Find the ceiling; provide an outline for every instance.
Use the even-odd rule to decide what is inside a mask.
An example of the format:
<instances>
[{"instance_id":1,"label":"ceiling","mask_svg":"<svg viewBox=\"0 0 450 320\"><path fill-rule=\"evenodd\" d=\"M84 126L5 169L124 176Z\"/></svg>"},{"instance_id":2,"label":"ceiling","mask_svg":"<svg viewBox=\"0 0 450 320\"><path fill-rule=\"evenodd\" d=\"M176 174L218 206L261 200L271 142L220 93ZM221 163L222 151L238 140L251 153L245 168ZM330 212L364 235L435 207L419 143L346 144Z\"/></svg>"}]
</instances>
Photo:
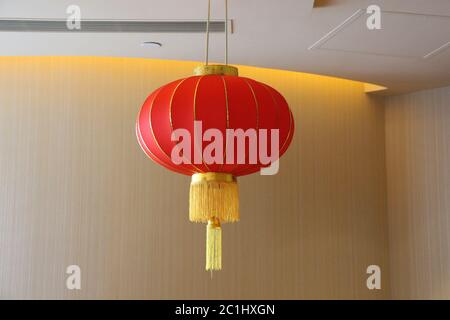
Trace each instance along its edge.
<instances>
[{"instance_id":1,"label":"ceiling","mask_svg":"<svg viewBox=\"0 0 450 320\"><path fill-rule=\"evenodd\" d=\"M230 36L229 60L231 64L248 65L328 75L367 82L388 87L382 94L393 94L450 85L450 0L315 0L229 0L229 17L233 23L233 32ZM204 59L204 36L200 33L90 33L0 32L0 56L37 55L104 56L139 57L199 61ZM77 0L83 19L160 20L203 20L206 16L207 0ZM72 0L0 0L0 19L8 18L63 19L67 17L66 8L76 2ZM367 15L366 8L374 3L382 9L381 30L369 30L366 26ZM224 42L222 33L213 33L211 37L211 61L223 62ZM212 0L212 19L223 19L223 0ZM163 44L162 48L141 46L142 41L157 41Z\"/></svg>"}]
</instances>

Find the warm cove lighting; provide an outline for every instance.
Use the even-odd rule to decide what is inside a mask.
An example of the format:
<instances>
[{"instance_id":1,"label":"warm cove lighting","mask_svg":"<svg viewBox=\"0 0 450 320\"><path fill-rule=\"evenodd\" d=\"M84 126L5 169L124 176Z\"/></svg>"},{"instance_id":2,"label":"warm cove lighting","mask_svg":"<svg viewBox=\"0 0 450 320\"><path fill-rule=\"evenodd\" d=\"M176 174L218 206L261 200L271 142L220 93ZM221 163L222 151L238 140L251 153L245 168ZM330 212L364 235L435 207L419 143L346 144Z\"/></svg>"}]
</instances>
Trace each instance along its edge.
<instances>
[{"instance_id":1,"label":"warm cove lighting","mask_svg":"<svg viewBox=\"0 0 450 320\"><path fill-rule=\"evenodd\" d=\"M264 121L267 121L266 129L279 129L279 155L285 153L294 133L294 120L289 110L289 117L285 117L287 108L283 97L274 89L258 81L239 76L235 67L210 66L198 69L196 75L175 81L177 88L170 84L155 90L142 107L136 126L139 143L146 154L159 164L177 173L193 175L199 173L193 180L191 209L197 206L206 208L221 207L233 213L223 221L212 219L208 231L213 240L213 245L208 252L215 251L220 242L218 224L233 221L232 215L239 218L239 211L230 209L234 207L238 209L237 190L237 179L248 170L254 172L265 166L258 157L258 164L246 163L236 163L237 168L227 172L221 172L220 168L221 164L216 165L214 170L208 171L205 166L214 167L205 159L204 164L191 164L202 170L192 170L185 172L187 165L173 162L171 158L171 150L162 141L170 141L171 146L176 146L179 141L171 141L170 115L169 109L175 110L172 115L173 129L185 128L193 135L194 121L194 102L195 100L196 118L202 122L201 150L196 150L193 146L196 139L192 139L192 152L199 151L202 155L211 142L206 139L204 134L208 129L219 127L222 134L228 123L229 129L264 129ZM90 74L92 69L101 70L106 79L118 79L122 77L132 75L141 83L145 83L150 87L157 88L168 74L175 75L186 72L195 66L194 62L132 58L94 57L54 57L3 57L1 63L2 68L8 71L36 65L43 66L55 74L54 79L70 74ZM312 74L246 66L240 66L240 70L248 77L272 83L283 83L285 87L306 90L328 91L337 84L350 88L355 95L363 92L365 84L360 82ZM191 211L190 216L192 221L207 221L203 217L211 218L227 215L223 212L206 209L206 211ZM221 267L221 258L217 253L208 263L208 268L212 269ZM267 97L266 88L284 102L277 103ZM323 103L319 96L313 100L303 102L305 106ZM115 81L111 83L114 90L123 90L123 83ZM98 80L89 76L86 83L91 87ZM222 79L222 82L216 81L210 86L207 78ZM296 96L311 99L295 90L294 101ZM292 119L292 124L287 121L278 122L282 113L284 119ZM272 143L268 141L266 147L270 156ZM223 139L223 150L226 155L226 139ZM168 153L169 158L159 150L160 146ZM252 154L247 144L243 151ZM289 139L285 141L286 133L290 130ZM197 189L203 189L207 191L197 193ZM179 116L187 110L187 116ZM259 90L253 86L257 81ZM258 118L254 117L258 107ZM186 90L185 86L190 84L190 89ZM224 195L228 186L228 196ZM196 77L203 80L195 82ZM227 81L235 77L236 81ZM263 145L257 139L257 145ZM166 126L164 130L159 126ZM218 188L220 192L214 193Z\"/></svg>"}]
</instances>

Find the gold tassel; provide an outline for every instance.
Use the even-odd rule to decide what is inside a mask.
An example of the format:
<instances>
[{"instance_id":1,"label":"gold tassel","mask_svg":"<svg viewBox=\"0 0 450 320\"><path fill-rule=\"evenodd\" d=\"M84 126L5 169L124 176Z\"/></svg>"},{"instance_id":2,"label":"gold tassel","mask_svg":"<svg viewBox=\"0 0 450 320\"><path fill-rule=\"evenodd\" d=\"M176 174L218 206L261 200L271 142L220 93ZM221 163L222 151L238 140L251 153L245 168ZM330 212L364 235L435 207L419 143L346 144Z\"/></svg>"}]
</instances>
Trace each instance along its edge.
<instances>
[{"instance_id":1,"label":"gold tassel","mask_svg":"<svg viewBox=\"0 0 450 320\"><path fill-rule=\"evenodd\" d=\"M208 221L207 227L206 244L206 270L209 271L221 270L222 266L222 237L220 221L216 218L213 218Z\"/></svg>"},{"instance_id":2,"label":"gold tassel","mask_svg":"<svg viewBox=\"0 0 450 320\"><path fill-rule=\"evenodd\" d=\"M197 173L192 176L190 191L190 197L189 216L191 221L207 223L206 248L206 270L213 271L222 269L222 244L221 223L234 222L239 220L239 210L238 187L236 179L231 174L210 172L208 173Z\"/></svg>"},{"instance_id":3,"label":"gold tassel","mask_svg":"<svg viewBox=\"0 0 450 320\"><path fill-rule=\"evenodd\" d=\"M231 174L210 172L208 173L197 173L192 176L190 191L190 198L189 215L190 221L206 223L212 218L216 218L223 223L239 221L239 210L238 187L236 179Z\"/></svg>"}]
</instances>

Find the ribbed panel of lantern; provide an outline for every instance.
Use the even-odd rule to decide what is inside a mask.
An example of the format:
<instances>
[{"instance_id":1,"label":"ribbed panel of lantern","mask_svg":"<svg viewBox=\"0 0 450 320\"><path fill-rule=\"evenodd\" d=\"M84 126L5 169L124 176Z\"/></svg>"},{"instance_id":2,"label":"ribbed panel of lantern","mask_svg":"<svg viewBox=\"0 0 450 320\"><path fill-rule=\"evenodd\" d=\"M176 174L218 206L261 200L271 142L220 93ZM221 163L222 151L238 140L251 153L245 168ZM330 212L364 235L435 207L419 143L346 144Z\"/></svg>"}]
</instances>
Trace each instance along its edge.
<instances>
[{"instance_id":1,"label":"ribbed panel of lantern","mask_svg":"<svg viewBox=\"0 0 450 320\"><path fill-rule=\"evenodd\" d=\"M192 76L172 82L156 90L147 98L138 116L136 126L137 138L142 149L153 161L174 172L191 176L189 211L189 221L207 223L206 248L206 270L220 270L222 266L222 243L221 224L239 221L240 217L237 178L260 171L263 167L270 167L287 149L294 134L294 123L292 114L286 101L281 94L270 86L248 78L238 76L238 70L231 66L219 65L199 66ZM270 156L270 164L263 158L253 156L256 150L258 155L264 154Z\"/></svg>"}]
</instances>

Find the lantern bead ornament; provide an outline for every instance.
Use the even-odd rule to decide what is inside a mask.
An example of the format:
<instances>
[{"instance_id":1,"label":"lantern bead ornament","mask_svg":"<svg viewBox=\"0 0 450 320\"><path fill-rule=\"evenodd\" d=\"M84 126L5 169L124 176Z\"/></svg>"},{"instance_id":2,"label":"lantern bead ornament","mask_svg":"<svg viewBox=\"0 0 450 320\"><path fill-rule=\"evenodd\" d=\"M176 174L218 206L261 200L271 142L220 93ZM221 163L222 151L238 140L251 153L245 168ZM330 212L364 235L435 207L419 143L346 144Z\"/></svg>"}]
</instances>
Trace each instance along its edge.
<instances>
[{"instance_id":1,"label":"lantern bead ornament","mask_svg":"<svg viewBox=\"0 0 450 320\"><path fill-rule=\"evenodd\" d=\"M220 270L222 266L221 251L221 223L235 222L239 220L239 207L237 177L251 174L271 165L259 157L252 159L252 138L249 134L241 145L229 137L229 131L249 133L254 130L253 140L256 144L259 156L264 149L267 155L277 155L276 160L286 152L294 133L294 123L292 114L285 99L278 91L267 85L251 79L238 76L237 68L226 65L204 65L195 69L194 76L174 81L154 91L146 100L141 109L136 122L136 132L138 141L143 151L156 163L174 172L191 176L189 215L189 221L207 223L206 270ZM181 139L172 139L179 128L191 136L190 141L183 141L188 148L177 154L184 160L180 162L173 161L173 155ZM203 154L211 150L212 143L224 152L218 156L214 154L216 161L212 163L204 160ZM211 139L196 139L212 128L224 138L220 141ZM277 132L278 136L272 136L269 132Z\"/></svg>"}]
</instances>

